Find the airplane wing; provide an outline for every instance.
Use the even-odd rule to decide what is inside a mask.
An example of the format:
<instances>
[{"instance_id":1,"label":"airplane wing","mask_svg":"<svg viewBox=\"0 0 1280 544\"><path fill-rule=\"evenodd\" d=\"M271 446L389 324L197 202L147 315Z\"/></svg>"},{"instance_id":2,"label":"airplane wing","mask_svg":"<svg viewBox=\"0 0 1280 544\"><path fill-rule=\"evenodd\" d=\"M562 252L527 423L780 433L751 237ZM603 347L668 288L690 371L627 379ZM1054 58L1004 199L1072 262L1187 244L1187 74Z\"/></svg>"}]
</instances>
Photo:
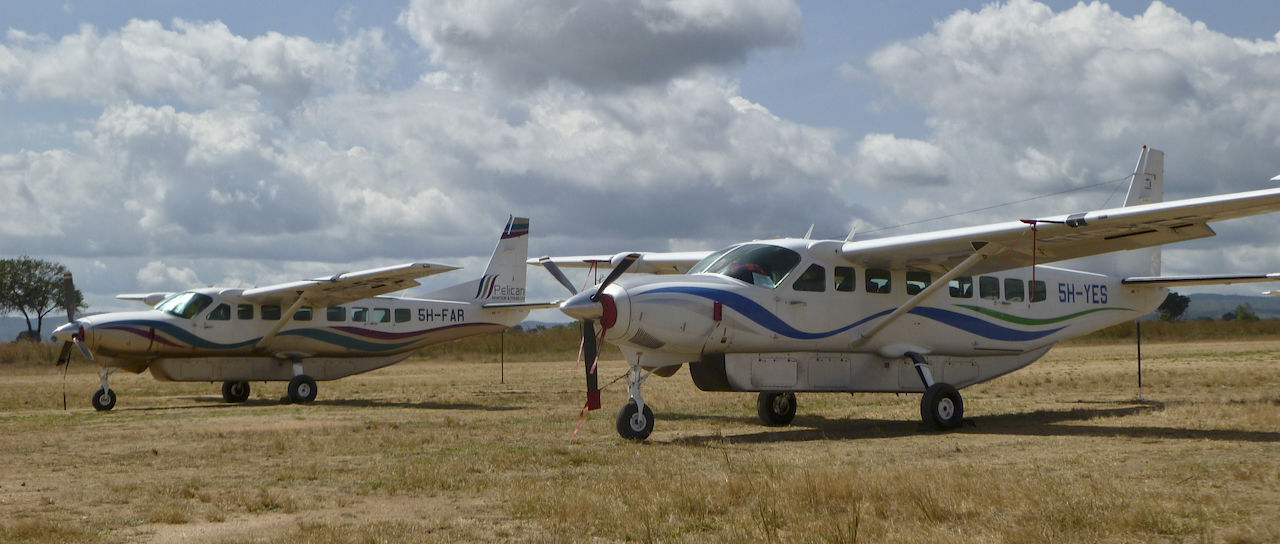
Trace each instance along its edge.
<instances>
[{"instance_id":1,"label":"airplane wing","mask_svg":"<svg viewBox=\"0 0 1280 544\"><path fill-rule=\"evenodd\" d=\"M627 271L631 272L657 274L683 274L704 258L712 253L711 251L702 251L698 252L637 252L640 256ZM613 255L598 255L555 257L548 259L561 268L589 268L594 266L600 269L611 269L625 257L634 252L623 252ZM540 259L530 259L526 262L531 265L541 265Z\"/></svg>"},{"instance_id":2,"label":"airplane wing","mask_svg":"<svg viewBox=\"0 0 1280 544\"><path fill-rule=\"evenodd\" d=\"M293 282L245 290L241 295L245 299L260 303L291 304L304 294L308 303L317 306L330 306L354 301L403 290L420 285L416 279L458 269L459 267L439 264L416 262L363 271L337 274L331 277Z\"/></svg>"},{"instance_id":3,"label":"airplane wing","mask_svg":"<svg viewBox=\"0 0 1280 544\"><path fill-rule=\"evenodd\" d=\"M1280 188L1126 207L926 233L844 243L840 251L841 256L850 262L871 268L918 269L942 274L976 252L974 243L996 243L1007 249L972 266L966 273L975 275L1125 250L1135 249L1212 236L1216 234L1207 223L1280 211Z\"/></svg>"}]
</instances>

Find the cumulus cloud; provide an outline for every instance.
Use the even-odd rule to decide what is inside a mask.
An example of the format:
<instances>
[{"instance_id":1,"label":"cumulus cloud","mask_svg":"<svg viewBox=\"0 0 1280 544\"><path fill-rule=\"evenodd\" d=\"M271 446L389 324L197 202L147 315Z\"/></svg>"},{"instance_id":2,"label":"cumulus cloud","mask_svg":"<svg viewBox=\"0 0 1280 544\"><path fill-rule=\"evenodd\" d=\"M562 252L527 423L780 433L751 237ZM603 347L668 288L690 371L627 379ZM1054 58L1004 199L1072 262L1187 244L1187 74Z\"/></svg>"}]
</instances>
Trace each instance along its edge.
<instances>
[{"instance_id":1,"label":"cumulus cloud","mask_svg":"<svg viewBox=\"0 0 1280 544\"><path fill-rule=\"evenodd\" d=\"M868 134L858 144L856 150L859 163L859 172L864 180L873 184L918 186L925 185L941 185L946 183L945 152L936 145L924 141L908 139L900 139L891 134Z\"/></svg>"},{"instance_id":2,"label":"cumulus cloud","mask_svg":"<svg viewBox=\"0 0 1280 544\"><path fill-rule=\"evenodd\" d=\"M222 22L194 23L176 19L169 30L156 21L132 20L118 31L101 34L92 25L81 25L79 32L56 40L10 28L7 45L0 45L0 91L26 101L51 99L102 104L131 100L176 98L186 103L203 107L250 99L267 101L288 110L322 89L360 89L370 85L389 69L392 61L379 29L361 31L339 44L316 43L304 37L288 37L274 32L250 39L234 35Z\"/></svg>"},{"instance_id":3,"label":"cumulus cloud","mask_svg":"<svg viewBox=\"0 0 1280 544\"><path fill-rule=\"evenodd\" d=\"M178 291L191 288L203 287L195 271L189 268L180 268L167 266L161 261L152 261L137 272L136 277L140 285L148 289Z\"/></svg>"},{"instance_id":4,"label":"cumulus cloud","mask_svg":"<svg viewBox=\"0 0 1280 544\"><path fill-rule=\"evenodd\" d=\"M1081 4L1059 13L1031 0L1015 0L1005 4L991 4L976 12L961 11L936 24L930 34L887 46L866 59L868 68L898 99L922 108L928 116L928 142L954 161L948 174L951 181L965 187L978 187L992 179L1004 179L1016 190L1037 194L1128 174L1141 144L1166 150L1170 182L1165 189L1175 197L1264 187L1272 169L1279 170L1274 160L1280 135L1280 42L1237 40L1192 21L1158 1L1131 19L1100 3Z\"/></svg>"},{"instance_id":5,"label":"cumulus cloud","mask_svg":"<svg viewBox=\"0 0 1280 544\"><path fill-rule=\"evenodd\" d=\"M504 85L535 88L555 79L592 89L609 89L636 85L661 84L674 77L686 76L697 69L743 62L753 49L796 44L800 41L801 13L791 0L703 0L695 2L672 0L546 0L534 2L515 0L413 0L398 21L430 55L432 61L456 72L478 72Z\"/></svg>"}]
</instances>

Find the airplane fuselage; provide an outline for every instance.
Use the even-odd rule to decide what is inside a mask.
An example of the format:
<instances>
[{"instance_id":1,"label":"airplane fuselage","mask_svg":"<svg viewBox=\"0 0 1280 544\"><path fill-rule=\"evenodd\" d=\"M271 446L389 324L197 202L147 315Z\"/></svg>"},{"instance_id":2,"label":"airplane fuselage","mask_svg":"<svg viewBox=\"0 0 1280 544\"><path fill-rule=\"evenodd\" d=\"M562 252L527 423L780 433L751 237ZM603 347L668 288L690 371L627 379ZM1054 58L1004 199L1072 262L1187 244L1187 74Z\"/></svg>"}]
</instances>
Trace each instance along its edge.
<instances>
[{"instance_id":1,"label":"airplane fuselage","mask_svg":"<svg viewBox=\"0 0 1280 544\"><path fill-rule=\"evenodd\" d=\"M240 289L204 289L181 293L191 299L185 308L159 303L156 309L89 316L77 320L84 329L83 340L105 366L141 371L148 367L157 379L179 381L289 380L294 374L289 361L300 360L308 374L319 380L335 379L399 362L423 347L512 326L524 318L528 311L486 311L481 303L386 297L377 297L330 307L301 306L274 335L270 334L290 308L279 305L250 303L239 297Z\"/></svg>"},{"instance_id":2,"label":"airplane fuselage","mask_svg":"<svg viewBox=\"0 0 1280 544\"><path fill-rule=\"evenodd\" d=\"M870 338L862 338L867 331L938 278L925 272L856 267L838 258L824 259L839 242L800 240L775 240L753 244L792 254L788 271L765 274L724 270L680 276L624 277L605 289L617 311L604 338L648 368L724 358L716 354L800 354L813 360L848 354L870 355L875 363L903 358L908 351L936 357L991 359L1005 357L1018 363L999 373L989 372L982 381L1031 363L1023 354L1043 354L1053 343L1136 318L1153 311L1165 299L1165 289L1126 287L1119 278L1046 266L956 278ZM916 381L903 390L918 389Z\"/></svg>"}]
</instances>

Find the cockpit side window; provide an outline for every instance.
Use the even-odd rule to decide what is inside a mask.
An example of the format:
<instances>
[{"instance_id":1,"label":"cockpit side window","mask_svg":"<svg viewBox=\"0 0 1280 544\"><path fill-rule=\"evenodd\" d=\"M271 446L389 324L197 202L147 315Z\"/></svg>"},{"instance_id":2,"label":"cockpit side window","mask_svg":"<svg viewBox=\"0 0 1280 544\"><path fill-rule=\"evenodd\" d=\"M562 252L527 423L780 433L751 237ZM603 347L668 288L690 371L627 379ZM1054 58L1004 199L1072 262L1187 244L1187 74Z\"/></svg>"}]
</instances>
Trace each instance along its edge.
<instances>
[{"instance_id":1,"label":"cockpit side window","mask_svg":"<svg viewBox=\"0 0 1280 544\"><path fill-rule=\"evenodd\" d=\"M177 294L166 299L157 305L155 309L188 319L194 318L198 314L204 309L214 302L211 296L189 291Z\"/></svg>"},{"instance_id":2,"label":"cockpit side window","mask_svg":"<svg viewBox=\"0 0 1280 544\"><path fill-rule=\"evenodd\" d=\"M799 263L801 259L800 254L792 250L778 246L763 244L746 244L736 247L726 253L722 257L701 269L702 273L718 274L734 278L750 284L771 289L776 288ZM712 259L709 257L702 262Z\"/></svg>"},{"instance_id":3,"label":"cockpit side window","mask_svg":"<svg viewBox=\"0 0 1280 544\"><path fill-rule=\"evenodd\" d=\"M824 292L826 283L825 276L825 268L817 264L811 264L796 280L792 288L797 291Z\"/></svg>"},{"instance_id":4,"label":"cockpit side window","mask_svg":"<svg viewBox=\"0 0 1280 544\"><path fill-rule=\"evenodd\" d=\"M225 321L229 321L231 317L231 310L229 305L223 303L214 308L214 310L209 313L206 318L208 320Z\"/></svg>"}]
</instances>

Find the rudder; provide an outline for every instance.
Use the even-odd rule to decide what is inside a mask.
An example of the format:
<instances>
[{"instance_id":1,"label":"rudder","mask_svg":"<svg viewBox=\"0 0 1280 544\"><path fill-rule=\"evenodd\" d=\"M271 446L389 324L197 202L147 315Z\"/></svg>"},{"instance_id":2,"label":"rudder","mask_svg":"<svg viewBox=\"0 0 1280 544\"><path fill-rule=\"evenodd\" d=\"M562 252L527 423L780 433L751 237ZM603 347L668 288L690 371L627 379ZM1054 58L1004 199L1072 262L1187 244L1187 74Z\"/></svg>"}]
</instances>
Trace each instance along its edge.
<instances>
[{"instance_id":1,"label":"rudder","mask_svg":"<svg viewBox=\"0 0 1280 544\"><path fill-rule=\"evenodd\" d=\"M426 299L465 301L482 300L496 302L524 302L525 296L529 225L529 218L510 217L481 278L424 295Z\"/></svg>"}]
</instances>

